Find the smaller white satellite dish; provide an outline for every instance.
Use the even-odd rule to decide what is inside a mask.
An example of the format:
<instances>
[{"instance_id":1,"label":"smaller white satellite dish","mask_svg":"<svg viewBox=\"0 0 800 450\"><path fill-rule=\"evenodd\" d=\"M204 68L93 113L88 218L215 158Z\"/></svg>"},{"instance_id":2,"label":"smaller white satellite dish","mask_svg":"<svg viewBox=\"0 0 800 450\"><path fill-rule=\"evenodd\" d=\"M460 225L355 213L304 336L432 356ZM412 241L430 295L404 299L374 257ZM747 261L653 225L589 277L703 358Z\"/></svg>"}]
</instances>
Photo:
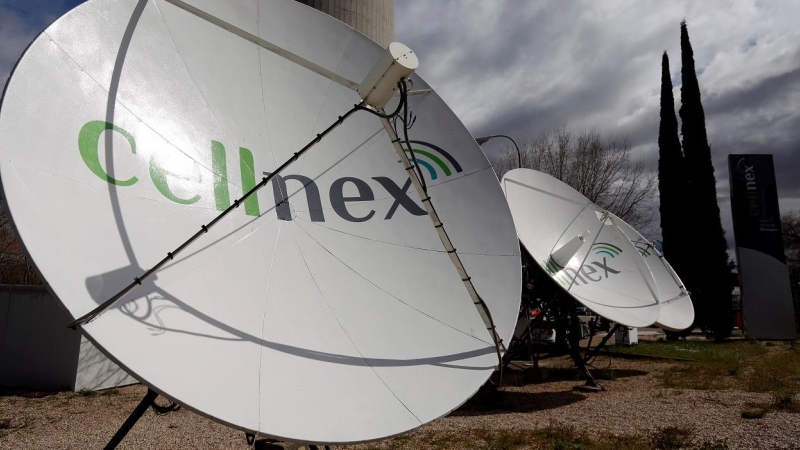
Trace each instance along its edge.
<instances>
[{"instance_id":1,"label":"smaller white satellite dish","mask_svg":"<svg viewBox=\"0 0 800 450\"><path fill-rule=\"evenodd\" d=\"M535 260L556 283L578 301L602 316L626 326L639 327L651 325L660 318L660 295L656 280L634 244L620 227L624 222L596 205L568 185L553 177L530 169L514 169L503 177L502 183L520 239Z\"/></svg>"}]
</instances>

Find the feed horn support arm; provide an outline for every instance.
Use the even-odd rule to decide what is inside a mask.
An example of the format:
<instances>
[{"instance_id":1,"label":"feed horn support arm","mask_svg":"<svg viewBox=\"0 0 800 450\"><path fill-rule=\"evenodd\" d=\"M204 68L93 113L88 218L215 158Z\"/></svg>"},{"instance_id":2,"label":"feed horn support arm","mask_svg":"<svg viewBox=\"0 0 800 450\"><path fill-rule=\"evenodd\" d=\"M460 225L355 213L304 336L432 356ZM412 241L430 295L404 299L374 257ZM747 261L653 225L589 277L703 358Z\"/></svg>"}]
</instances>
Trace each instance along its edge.
<instances>
[{"instance_id":1,"label":"feed horn support arm","mask_svg":"<svg viewBox=\"0 0 800 450\"><path fill-rule=\"evenodd\" d=\"M442 223L427 191L401 144L401 140L387 118L382 118L383 125L393 144L396 152L415 188L435 228L442 243L467 290L492 339L495 346L498 359L498 366L502 373L503 363L502 354L505 350L502 340L498 334L495 325L488 307L478 293L459 256L457 250L453 245Z\"/></svg>"}]
</instances>

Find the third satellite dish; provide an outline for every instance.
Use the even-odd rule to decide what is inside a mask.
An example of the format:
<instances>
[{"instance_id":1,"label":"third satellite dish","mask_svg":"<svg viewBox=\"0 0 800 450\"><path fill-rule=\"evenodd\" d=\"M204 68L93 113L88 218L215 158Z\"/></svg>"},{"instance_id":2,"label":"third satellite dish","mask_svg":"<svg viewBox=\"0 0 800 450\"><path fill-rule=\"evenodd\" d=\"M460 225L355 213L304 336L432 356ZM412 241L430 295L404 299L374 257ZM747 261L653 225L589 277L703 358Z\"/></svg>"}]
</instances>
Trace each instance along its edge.
<instances>
[{"instance_id":1,"label":"third satellite dish","mask_svg":"<svg viewBox=\"0 0 800 450\"><path fill-rule=\"evenodd\" d=\"M473 284L488 306L500 337L510 339L519 308L521 277L519 246L510 211L488 160L459 120L421 78L412 76L413 88L424 92L408 98L416 120L409 132L413 155L423 174L428 196L458 253L466 278L454 268L455 253L442 244L441 227L435 228L384 123L372 113L356 112L262 189L239 204L237 199L362 100L356 89L387 51L342 23L292 0L246 1L89 0L53 23L30 45L8 83L0 112L0 170L5 198L19 237L52 291L76 319L98 307L227 208L239 207L149 277L135 279L139 286L82 331L120 366L161 394L207 416L240 429L297 442L328 443L361 442L401 433L442 416L460 405L485 382L497 364L494 342L468 291ZM630 302L639 311L650 311L646 304Z\"/></svg>"},{"instance_id":2,"label":"third satellite dish","mask_svg":"<svg viewBox=\"0 0 800 450\"><path fill-rule=\"evenodd\" d=\"M661 253L656 249L654 245L628 224L614 215L615 223L630 241L634 244L653 276L657 289L660 307L659 317L655 324L662 328L673 331L681 331L691 326L694 321L694 308L688 292L679 277Z\"/></svg>"},{"instance_id":3,"label":"third satellite dish","mask_svg":"<svg viewBox=\"0 0 800 450\"><path fill-rule=\"evenodd\" d=\"M617 217L600 208L568 185L549 175L529 169L515 169L505 174L502 183L516 224L520 240L540 266L567 292L596 313L621 324L636 327L649 326L659 319L661 297L678 297L665 287L660 290L650 268L629 236L631 228ZM677 283L670 278L672 285ZM659 282L666 278L659 277Z\"/></svg>"}]
</instances>

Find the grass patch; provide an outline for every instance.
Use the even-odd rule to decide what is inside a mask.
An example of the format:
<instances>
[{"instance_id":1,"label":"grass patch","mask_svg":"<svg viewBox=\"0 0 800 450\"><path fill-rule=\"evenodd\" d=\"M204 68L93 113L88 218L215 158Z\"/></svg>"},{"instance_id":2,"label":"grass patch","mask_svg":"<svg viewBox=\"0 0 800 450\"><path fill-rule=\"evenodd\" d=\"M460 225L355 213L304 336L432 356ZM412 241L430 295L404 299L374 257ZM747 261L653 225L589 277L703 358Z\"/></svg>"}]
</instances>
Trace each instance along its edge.
<instances>
[{"instance_id":1,"label":"grass patch","mask_svg":"<svg viewBox=\"0 0 800 450\"><path fill-rule=\"evenodd\" d=\"M800 350L795 347L784 347L773 351L759 359L758 363L751 365L751 373L747 375L746 386L747 390L755 392L800 392Z\"/></svg>"},{"instance_id":2,"label":"grass patch","mask_svg":"<svg viewBox=\"0 0 800 450\"><path fill-rule=\"evenodd\" d=\"M550 450L623 450L691 448L691 440L692 430L688 429L672 427L661 430L649 437L636 435L612 435L592 436L570 425L552 425L544 428L519 430L501 430L485 428L467 431L437 434L432 432L415 434L413 438L409 435L405 435L369 445L363 448L371 450L384 449L432 449L509 450L531 449ZM697 447L710 450L722 450L728 447ZM672 445L682 444L679 448Z\"/></svg>"},{"instance_id":3,"label":"grass patch","mask_svg":"<svg viewBox=\"0 0 800 450\"><path fill-rule=\"evenodd\" d=\"M661 429L651 434L650 439L650 444L651 448L659 450L677 450L686 448L690 446L692 436L694 432L691 428L670 426Z\"/></svg>"},{"instance_id":4,"label":"grass patch","mask_svg":"<svg viewBox=\"0 0 800 450\"><path fill-rule=\"evenodd\" d=\"M772 406L774 409L789 412L800 413L800 402L797 391L790 389L782 389L773 393L773 401Z\"/></svg>"},{"instance_id":5,"label":"grass patch","mask_svg":"<svg viewBox=\"0 0 800 450\"><path fill-rule=\"evenodd\" d=\"M644 437L632 435L607 435L599 437L594 437L569 425L552 425L544 428L529 430L492 430L484 429L471 435L472 442L464 442L465 445L457 444L451 442L449 448L467 448L479 450L514 450L524 448L564 450L631 450L647 448L648 442Z\"/></svg>"},{"instance_id":6,"label":"grass patch","mask_svg":"<svg viewBox=\"0 0 800 450\"><path fill-rule=\"evenodd\" d=\"M745 410L741 412L741 417L744 419L752 420L756 419L760 419L766 416L770 409L768 406L757 406Z\"/></svg>"},{"instance_id":7,"label":"grass patch","mask_svg":"<svg viewBox=\"0 0 800 450\"><path fill-rule=\"evenodd\" d=\"M734 365L740 361L749 359L766 353L767 349L755 342L755 345L742 341L733 341L722 343L714 343L706 341L686 340L684 341L641 341L636 347L614 347L614 352L627 353L633 353L657 357L690 359L702 362L719 362Z\"/></svg>"},{"instance_id":8,"label":"grass patch","mask_svg":"<svg viewBox=\"0 0 800 450\"><path fill-rule=\"evenodd\" d=\"M662 375L664 387L675 388L703 390L720 389L734 389L739 383L735 375L729 375L729 369L726 363L712 362L708 363L680 363L665 370Z\"/></svg>"},{"instance_id":9,"label":"grass patch","mask_svg":"<svg viewBox=\"0 0 800 450\"><path fill-rule=\"evenodd\" d=\"M789 389L780 389L772 393L772 399L771 403L765 404L750 404L748 409L741 413L742 419L762 419L769 411L778 411L796 413L800 413L800 400L798 400L798 395L796 391Z\"/></svg>"},{"instance_id":10,"label":"grass patch","mask_svg":"<svg viewBox=\"0 0 800 450\"><path fill-rule=\"evenodd\" d=\"M15 427L12 423L12 419L8 418L0 418L0 438L3 438L9 435L11 431L15 428L24 428L26 424L22 423Z\"/></svg>"},{"instance_id":11,"label":"grass patch","mask_svg":"<svg viewBox=\"0 0 800 450\"><path fill-rule=\"evenodd\" d=\"M724 390L729 389L768 393L791 392L793 399L800 390L800 345L775 343L771 347L753 340L716 343L703 341L653 342L641 342L636 352L656 356L694 359L698 362L680 362L666 369L661 375L664 387L673 388L708 390ZM800 405L784 408L791 411L800 410ZM624 352L633 350L627 349L620 349Z\"/></svg>"},{"instance_id":12,"label":"grass patch","mask_svg":"<svg viewBox=\"0 0 800 450\"><path fill-rule=\"evenodd\" d=\"M86 397L95 397L97 394L97 392L93 390L87 389L83 389L77 392L77 396Z\"/></svg>"},{"instance_id":13,"label":"grass patch","mask_svg":"<svg viewBox=\"0 0 800 450\"><path fill-rule=\"evenodd\" d=\"M696 447L697 450L729 450L729 447L725 441L721 440L717 440L713 441L705 441Z\"/></svg>"},{"instance_id":14,"label":"grass patch","mask_svg":"<svg viewBox=\"0 0 800 450\"><path fill-rule=\"evenodd\" d=\"M119 390L117 389L108 389L101 392L100 391L100 395L105 396L114 396L119 394Z\"/></svg>"}]
</instances>

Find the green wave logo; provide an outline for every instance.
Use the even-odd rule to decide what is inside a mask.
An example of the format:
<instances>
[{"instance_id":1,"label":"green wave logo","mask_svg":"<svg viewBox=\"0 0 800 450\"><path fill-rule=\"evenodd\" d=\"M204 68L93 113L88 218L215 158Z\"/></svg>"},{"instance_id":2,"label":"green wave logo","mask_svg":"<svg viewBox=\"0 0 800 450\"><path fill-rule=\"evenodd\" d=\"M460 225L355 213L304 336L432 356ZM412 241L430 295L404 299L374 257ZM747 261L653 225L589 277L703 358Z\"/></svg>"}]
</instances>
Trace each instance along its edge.
<instances>
[{"instance_id":1,"label":"green wave logo","mask_svg":"<svg viewBox=\"0 0 800 450\"><path fill-rule=\"evenodd\" d=\"M593 245L592 250L597 255L606 255L611 258L615 258L617 256L622 253L622 249L612 244L608 243L597 243Z\"/></svg>"},{"instance_id":2,"label":"green wave logo","mask_svg":"<svg viewBox=\"0 0 800 450\"><path fill-rule=\"evenodd\" d=\"M454 173L461 173L463 170L459 163L450 153L435 145L427 142L415 140L408 141L415 146L411 150L405 149L405 152L410 161L416 160L416 163L427 171L431 180L437 180L440 176L449 177Z\"/></svg>"}]
</instances>

